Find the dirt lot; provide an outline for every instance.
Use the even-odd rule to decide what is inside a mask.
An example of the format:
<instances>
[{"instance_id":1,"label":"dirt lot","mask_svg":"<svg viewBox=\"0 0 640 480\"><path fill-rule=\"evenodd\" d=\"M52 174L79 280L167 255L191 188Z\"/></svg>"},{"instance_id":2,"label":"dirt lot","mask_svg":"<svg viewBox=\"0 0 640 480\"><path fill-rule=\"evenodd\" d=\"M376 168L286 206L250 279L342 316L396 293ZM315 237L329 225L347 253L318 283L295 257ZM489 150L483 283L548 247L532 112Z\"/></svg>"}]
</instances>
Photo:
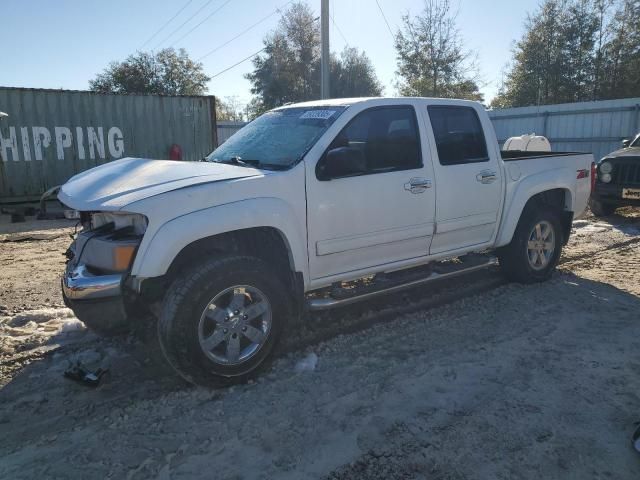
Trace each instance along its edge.
<instances>
[{"instance_id":1,"label":"dirt lot","mask_svg":"<svg viewBox=\"0 0 640 480\"><path fill-rule=\"evenodd\" d=\"M62 268L69 224L50 224L45 232L31 232L31 237L0 236L0 478L237 478L338 479L595 478L640 479L640 456L631 449L630 436L640 418L640 212L628 210L606 220L587 219L575 222L572 240L565 251L560 270L549 283L531 286L506 284L495 270L372 303L308 317L306 326L285 340L275 363L256 383L213 391L189 387L159 362L153 338L100 339L86 330L60 302L57 276ZM88 365L111 367L110 379L95 390L62 378L66 365L78 359ZM317 368L300 371L299 362L310 354L318 355Z\"/></svg>"}]
</instances>

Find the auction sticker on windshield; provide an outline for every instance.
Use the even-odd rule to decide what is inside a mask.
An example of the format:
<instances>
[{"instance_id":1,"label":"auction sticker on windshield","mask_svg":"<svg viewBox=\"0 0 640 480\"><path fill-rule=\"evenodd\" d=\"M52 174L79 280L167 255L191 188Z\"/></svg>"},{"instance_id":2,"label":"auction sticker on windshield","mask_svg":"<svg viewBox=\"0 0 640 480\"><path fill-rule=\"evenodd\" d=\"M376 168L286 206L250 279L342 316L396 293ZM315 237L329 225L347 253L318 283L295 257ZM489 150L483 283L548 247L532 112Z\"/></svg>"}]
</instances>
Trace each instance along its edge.
<instances>
[{"instance_id":1,"label":"auction sticker on windshield","mask_svg":"<svg viewBox=\"0 0 640 480\"><path fill-rule=\"evenodd\" d=\"M310 110L303 113L300 117L300 119L321 119L325 120L330 118L337 111L333 110Z\"/></svg>"}]
</instances>

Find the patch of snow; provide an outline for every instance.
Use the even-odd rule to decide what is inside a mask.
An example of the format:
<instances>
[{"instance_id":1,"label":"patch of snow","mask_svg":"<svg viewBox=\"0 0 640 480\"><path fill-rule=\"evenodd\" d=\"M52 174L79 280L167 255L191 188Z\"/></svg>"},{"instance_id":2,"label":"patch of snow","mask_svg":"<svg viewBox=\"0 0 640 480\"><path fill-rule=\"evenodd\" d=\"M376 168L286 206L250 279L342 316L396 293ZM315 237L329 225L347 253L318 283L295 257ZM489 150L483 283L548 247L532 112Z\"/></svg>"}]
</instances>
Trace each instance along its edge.
<instances>
[{"instance_id":1,"label":"patch of snow","mask_svg":"<svg viewBox=\"0 0 640 480\"><path fill-rule=\"evenodd\" d=\"M576 226L574 221L574 226L577 230L576 233L577 236L581 236L594 234L601 233L612 230L613 226L609 224L603 223L595 223L584 225Z\"/></svg>"},{"instance_id":2,"label":"patch of snow","mask_svg":"<svg viewBox=\"0 0 640 480\"><path fill-rule=\"evenodd\" d=\"M587 220L577 220L573 222L573 227L576 228L582 228L588 225L589 225L590 222Z\"/></svg>"},{"instance_id":3,"label":"patch of snow","mask_svg":"<svg viewBox=\"0 0 640 480\"><path fill-rule=\"evenodd\" d=\"M318 356L312 352L302 359L297 362L294 368L297 373L300 373L309 371L313 372L316 368L318 363Z\"/></svg>"},{"instance_id":4,"label":"patch of snow","mask_svg":"<svg viewBox=\"0 0 640 480\"><path fill-rule=\"evenodd\" d=\"M53 321L62 321L66 319L74 318L73 312L67 308L43 308L24 312L11 316L0 317L0 324L4 324L13 327L21 327L25 326L31 322L35 322L37 324L41 324Z\"/></svg>"},{"instance_id":5,"label":"patch of snow","mask_svg":"<svg viewBox=\"0 0 640 480\"><path fill-rule=\"evenodd\" d=\"M59 331L61 333L66 333L86 330L85 324L76 318L67 319L63 322Z\"/></svg>"}]
</instances>

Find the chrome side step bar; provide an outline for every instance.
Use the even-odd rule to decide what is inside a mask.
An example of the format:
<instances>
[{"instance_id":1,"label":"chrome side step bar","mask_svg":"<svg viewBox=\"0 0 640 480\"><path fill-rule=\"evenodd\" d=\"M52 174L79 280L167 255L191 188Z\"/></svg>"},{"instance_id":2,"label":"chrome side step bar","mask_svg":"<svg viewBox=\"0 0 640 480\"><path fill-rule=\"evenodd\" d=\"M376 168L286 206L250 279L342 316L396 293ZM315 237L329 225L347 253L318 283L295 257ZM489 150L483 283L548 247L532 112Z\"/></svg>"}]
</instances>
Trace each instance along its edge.
<instances>
[{"instance_id":1,"label":"chrome side step bar","mask_svg":"<svg viewBox=\"0 0 640 480\"><path fill-rule=\"evenodd\" d=\"M491 257L485 262L465 268L444 273L440 273L434 272L426 277L413 280L406 283L398 284L377 290L367 292L360 295L338 299L330 297L320 298L314 298L307 300L307 305L310 311L319 311L348 305L375 297L418 286L434 281L451 278L481 270L497 264L497 258Z\"/></svg>"}]
</instances>

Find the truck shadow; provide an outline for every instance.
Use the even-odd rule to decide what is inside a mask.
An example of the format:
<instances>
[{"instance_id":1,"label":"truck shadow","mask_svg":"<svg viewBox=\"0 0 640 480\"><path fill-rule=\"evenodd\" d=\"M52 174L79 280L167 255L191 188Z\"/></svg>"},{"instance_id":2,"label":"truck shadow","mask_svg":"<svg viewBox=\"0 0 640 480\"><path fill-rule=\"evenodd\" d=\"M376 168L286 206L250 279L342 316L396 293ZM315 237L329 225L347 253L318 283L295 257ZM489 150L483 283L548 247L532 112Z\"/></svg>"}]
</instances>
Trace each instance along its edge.
<instances>
[{"instance_id":1,"label":"truck shadow","mask_svg":"<svg viewBox=\"0 0 640 480\"><path fill-rule=\"evenodd\" d=\"M585 222L589 223L591 228L596 230L609 227L627 235L636 236L640 235L640 208L630 207L623 207L616 210L614 214L604 217L596 217L589 212L585 218L577 221L579 226Z\"/></svg>"},{"instance_id":2,"label":"truck shadow","mask_svg":"<svg viewBox=\"0 0 640 480\"><path fill-rule=\"evenodd\" d=\"M104 339L94 338L74 344L65 350L24 362L6 385L0 389L0 423L5 433L0 441L0 447L4 448L39 437L43 432L54 433L60 429L67 429L77 422L85 422L108 416L125 405L143 401L154 401L192 388L170 370L151 346L130 337ZM610 285L585 279L569 273L557 273L549 283L536 285L507 284L496 271L477 273L468 279L447 282L427 287L418 287L398 295L308 316L304 325L287 335L277 353L278 357L301 356L302 352L337 336L366 330L377 324L405 321L413 315L426 313L453 302L462 302L468 316L476 315L476 306L485 302L484 295L512 295L516 293L531 295L531 304L541 312L562 311L566 308L561 299L576 295L577 291L587 292L590 300L581 305L585 312L603 303L615 301L617 308L628 312L624 318L614 319L603 318L601 327L583 332L596 345L609 329L636 324L636 334L640 333L640 298ZM91 355L90 351L110 355L110 379L97 388L90 388L62 378L64 367L77 356ZM285 358L277 367L263 373L281 378L291 377L291 359ZM260 384L232 389L211 390L209 399L241 395L245 388L261 388ZM486 336L501 336L504 325L487 322ZM515 335L532 327L513 318ZM477 314L494 317L500 312L488 310L486 305ZM555 293L552 299L543 296L550 286ZM10 366L6 360L2 360L3 371ZM53 337L49 343L60 342L60 338ZM24 412L29 412L29 419L25 423Z\"/></svg>"}]
</instances>

